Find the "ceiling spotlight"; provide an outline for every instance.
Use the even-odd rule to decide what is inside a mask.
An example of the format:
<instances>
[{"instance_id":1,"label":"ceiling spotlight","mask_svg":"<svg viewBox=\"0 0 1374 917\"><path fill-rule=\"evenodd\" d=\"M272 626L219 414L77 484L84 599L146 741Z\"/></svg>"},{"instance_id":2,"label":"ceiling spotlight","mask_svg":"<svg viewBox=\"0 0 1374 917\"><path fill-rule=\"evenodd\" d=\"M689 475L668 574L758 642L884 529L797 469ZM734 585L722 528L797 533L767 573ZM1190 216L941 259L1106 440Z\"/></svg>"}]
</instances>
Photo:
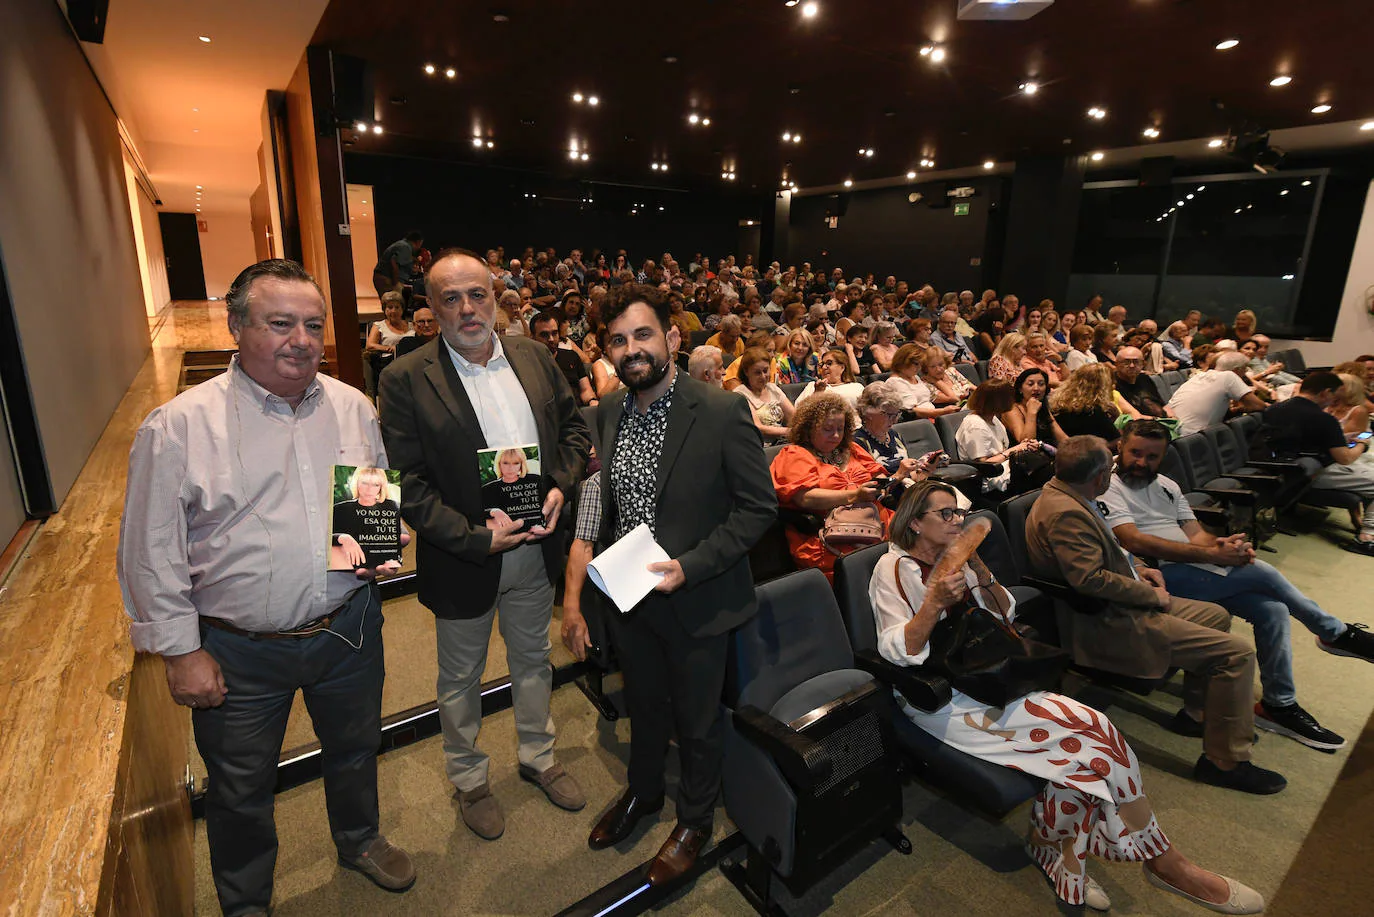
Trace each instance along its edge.
<instances>
[{"instance_id":1,"label":"ceiling spotlight","mask_svg":"<svg viewBox=\"0 0 1374 917\"><path fill-rule=\"evenodd\" d=\"M569 159L576 161L579 157L579 152L575 149L571 149L569 152Z\"/></svg>"},{"instance_id":2,"label":"ceiling spotlight","mask_svg":"<svg viewBox=\"0 0 1374 917\"><path fill-rule=\"evenodd\" d=\"M360 203L365 205L366 204L368 203L367 200L361 200L361 202Z\"/></svg>"},{"instance_id":3,"label":"ceiling spotlight","mask_svg":"<svg viewBox=\"0 0 1374 917\"><path fill-rule=\"evenodd\" d=\"M599 97L594 95L587 97L587 102L589 105L594 107L599 105Z\"/></svg>"},{"instance_id":4,"label":"ceiling spotlight","mask_svg":"<svg viewBox=\"0 0 1374 917\"><path fill-rule=\"evenodd\" d=\"M1307 187L1311 185L1312 184L1311 180L1304 180L1301 184L1302 187Z\"/></svg>"},{"instance_id":5,"label":"ceiling spotlight","mask_svg":"<svg viewBox=\"0 0 1374 917\"><path fill-rule=\"evenodd\" d=\"M1331 104L1321 103L1311 109L1311 113L1319 115L1329 112L1332 108Z\"/></svg>"},{"instance_id":6,"label":"ceiling spotlight","mask_svg":"<svg viewBox=\"0 0 1374 917\"><path fill-rule=\"evenodd\" d=\"M1362 131L1367 131L1374 130L1374 121L1370 121L1362 124L1359 129Z\"/></svg>"},{"instance_id":7,"label":"ceiling spotlight","mask_svg":"<svg viewBox=\"0 0 1374 917\"><path fill-rule=\"evenodd\" d=\"M1281 280L1291 280L1295 279L1295 275L1290 273L1291 274L1286 274L1282 275Z\"/></svg>"},{"instance_id":8,"label":"ceiling spotlight","mask_svg":"<svg viewBox=\"0 0 1374 917\"><path fill-rule=\"evenodd\" d=\"M455 68L450 67L445 70L445 76L450 79L454 79L458 73Z\"/></svg>"},{"instance_id":9,"label":"ceiling spotlight","mask_svg":"<svg viewBox=\"0 0 1374 917\"><path fill-rule=\"evenodd\" d=\"M941 47L936 46L932 51L930 55L931 62L940 63L946 58L946 51Z\"/></svg>"},{"instance_id":10,"label":"ceiling spotlight","mask_svg":"<svg viewBox=\"0 0 1374 917\"><path fill-rule=\"evenodd\" d=\"M1197 189L1196 189L1199 193L1205 190L1206 185L1199 185Z\"/></svg>"},{"instance_id":11,"label":"ceiling spotlight","mask_svg":"<svg viewBox=\"0 0 1374 917\"><path fill-rule=\"evenodd\" d=\"M995 161L991 160L983 161L983 168L986 170L992 170L995 166Z\"/></svg>"},{"instance_id":12,"label":"ceiling spotlight","mask_svg":"<svg viewBox=\"0 0 1374 917\"><path fill-rule=\"evenodd\" d=\"M1253 208L1253 204L1252 203L1248 203L1245 208L1246 209L1248 210Z\"/></svg>"},{"instance_id":13,"label":"ceiling spotlight","mask_svg":"<svg viewBox=\"0 0 1374 917\"><path fill-rule=\"evenodd\" d=\"M428 75L433 75L436 71L435 65L431 64L425 64L423 70Z\"/></svg>"},{"instance_id":14,"label":"ceiling spotlight","mask_svg":"<svg viewBox=\"0 0 1374 917\"><path fill-rule=\"evenodd\" d=\"M659 211L662 212L666 209L661 204L658 208Z\"/></svg>"},{"instance_id":15,"label":"ceiling spotlight","mask_svg":"<svg viewBox=\"0 0 1374 917\"><path fill-rule=\"evenodd\" d=\"M1270 80L1269 85L1272 87L1281 87L1287 85L1292 81L1292 77L1288 75L1279 75Z\"/></svg>"},{"instance_id":16,"label":"ceiling spotlight","mask_svg":"<svg viewBox=\"0 0 1374 917\"><path fill-rule=\"evenodd\" d=\"M791 183L789 187L791 191L796 191L798 187L794 181L793 183Z\"/></svg>"},{"instance_id":17,"label":"ceiling spotlight","mask_svg":"<svg viewBox=\"0 0 1374 917\"><path fill-rule=\"evenodd\" d=\"M580 160L584 162L589 160L589 154L584 152L580 154Z\"/></svg>"},{"instance_id":18,"label":"ceiling spotlight","mask_svg":"<svg viewBox=\"0 0 1374 917\"><path fill-rule=\"evenodd\" d=\"M1222 147L1225 141L1221 138L1214 138L1208 141L1208 147L1214 149Z\"/></svg>"},{"instance_id":19,"label":"ceiling spotlight","mask_svg":"<svg viewBox=\"0 0 1374 917\"><path fill-rule=\"evenodd\" d=\"M1241 208L1237 208L1236 210L1235 208L1234 214L1239 214L1243 213Z\"/></svg>"},{"instance_id":20,"label":"ceiling spotlight","mask_svg":"<svg viewBox=\"0 0 1374 917\"><path fill-rule=\"evenodd\" d=\"M199 112L199 108L198 107L194 107L191 109L193 113L197 113Z\"/></svg>"},{"instance_id":21,"label":"ceiling spotlight","mask_svg":"<svg viewBox=\"0 0 1374 917\"><path fill-rule=\"evenodd\" d=\"M689 123L693 124L697 124L700 120L700 116L695 113L691 113L688 117Z\"/></svg>"},{"instance_id":22,"label":"ceiling spotlight","mask_svg":"<svg viewBox=\"0 0 1374 917\"><path fill-rule=\"evenodd\" d=\"M490 149L494 148L494 142L489 140L486 142L486 146L489 150Z\"/></svg>"},{"instance_id":23,"label":"ceiling spotlight","mask_svg":"<svg viewBox=\"0 0 1374 917\"><path fill-rule=\"evenodd\" d=\"M908 171L906 174L906 179L911 180L915 179L917 173L914 171Z\"/></svg>"},{"instance_id":24,"label":"ceiling spotlight","mask_svg":"<svg viewBox=\"0 0 1374 917\"><path fill-rule=\"evenodd\" d=\"M584 101L584 97L582 93L578 92L574 92L572 95L572 101L576 103L581 103Z\"/></svg>"},{"instance_id":25,"label":"ceiling spotlight","mask_svg":"<svg viewBox=\"0 0 1374 917\"><path fill-rule=\"evenodd\" d=\"M1216 50L1223 51L1229 50L1239 45L1239 40L1233 38L1229 38L1218 43L1215 47Z\"/></svg>"},{"instance_id":26,"label":"ceiling spotlight","mask_svg":"<svg viewBox=\"0 0 1374 917\"><path fill-rule=\"evenodd\" d=\"M923 158L918 164L923 168L935 168L935 160L928 158Z\"/></svg>"},{"instance_id":27,"label":"ceiling spotlight","mask_svg":"<svg viewBox=\"0 0 1374 917\"><path fill-rule=\"evenodd\" d=\"M1285 196L1289 194L1290 193L1290 189L1282 189L1284 190L1280 191L1280 196Z\"/></svg>"},{"instance_id":28,"label":"ceiling spotlight","mask_svg":"<svg viewBox=\"0 0 1374 917\"><path fill-rule=\"evenodd\" d=\"M1157 139L1160 135L1160 131L1156 128L1152 126L1146 128L1142 131L1142 135L1150 139Z\"/></svg>"},{"instance_id":29,"label":"ceiling spotlight","mask_svg":"<svg viewBox=\"0 0 1374 917\"><path fill-rule=\"evenodd\" d=\"M707 118L702 118L701 122L703 126L708 126L711 124L711 120L708 116Z\"/></svg>"},{"instance_id":30,"label":"ceiling spotlight","mask_svg":"<svg viewBox=\"0 0 1374 917\"><path fill-rule=\"evenodd\" d=\"M847 188L852 187L853 182L849 178L843 181L843 186Z\"/></svg>"},{"instance_id":31,"label":"ceiling spotlight","mask_svg":"<svg viewBox=\"0 0 1374 917\"><path fill-rule=\"evenodd\" d=\"M798 4L799 0L785 0L784 5L789 8L794 7Z\"/></svg>"},{"instance_id":32,"label":"ceiling spotlight","mask_svg":"<svg viewBox=\"0 0 1374 917\"><path fill-rule=\"evenodd\" d=\"M1027 81L1019 84L1019 89L1024 93L1028 95L1032 95L1036 93L1040 87L1038 83L1034 81Z\"/></svg>"},{"instance_id":33,"label":"ceiling spotlight","mask_svg":"<svg viewBox=\"0 0 1374 917\"><path fill-rule=\"evenodd\" d=\"M203 186L201 185L197 185L195 186L197 190L203 190Z\"/></svg>"},{"instance_id":34,"label":"ceiling spotlight","mask_svg":"<svg viewBox=\"0 0 1374 917\"><path fill-rule=\"evenodd\" d=\"M785 142L791 142L791 132L784 132L782 135L782 140Z\"/></svg>"},{"instance_id":35,"label":"ceiling spotlight","mask_svg":"<svg viewBox=\"0 0 1374 917\"><path fill-rule=\"evenodd\" d=\"M472 143L475 148L481 148L483 145L483 140L480 136L476 136L472 138Z\"/></svg>"},{"instance_id":36,"label":"ceiling spotlight","mask_svg":"<svg viewBox=\"0 0 1374 917\"><path fill-rule=\"evenodd\" d=\"M1185 196L1186 200L1193 200L1194 198L1194 194L1190 193Z\"/></svg>"},{"instance_id":37,"label":"ceiling spotlight","mask_svg":"<svg viewBox=\"0 0 1374 917\"><path fill-rule=\"evenodd\" d=\"M1097 120L1103 120L1106 116L1106 110L1099 107L1093 107L1088 109L1087 114L1089 117Z\"/></svg>"},{"instance_id":38,"label":"ceiling spotlight","mask_svg":"<svg viewBox=\"0 0 1374 917\"><path fill-rule=\"evenodd\" d=\"M1176 202L1176 206L1179 207L1185 206L1185 202L1184 200L1180 200Z\"/></svg>"},{"instance_id":39,"label":"ceiling spotlight","mask_svg":"<svg viewBox=\"0 0 1374 917\"><path fill-rule=\"evenodd\" d=\"M1091 160L1095 162L1099 162L1103 160L1105 155L1102 151L1095 151L1090 156Z\"/></svg>"},{"instance_id":40,"label":"ceiling spotlight","mask_svg":"<svg viewBox=\"0 0 1374 917\"><path fill-rule=\"evenodd\" d=\"M209 36L202 35L198 36L200 42L206 43L210 43L211 39Z\"/></svg>"},{"instance_id":41,"label":"ceiling spotlight","mask_svg":"<svg viewBox=\"0 0 1374 917\"><path fill-rule=\"evenodd\" d=\"M808 2L801 6L802 15L807 18L811 18L815 16L820 8L817 2Z\"/></svg>"},{"instance_id":42,"label":"ceiling spotlight","mask_svg":"<svg viewBox=\"0 0 1374 917\"><path fill-rule=\"evenodd\" d=\"M792 139L792 143L797 144L801 143L802 137L799 133L794 133Z\"/></svg>"},{"instance_id":43,"label":"ceiling spotlight","mask_svg":"<svg viewBox=\"0 0 1374 917\"><path fill-rule=\"evenodd\" d=\"M354 126L355 131L362 133L367 131L367 125L362 122L356 122Z\"/></svg>"},{"instance_id":44,"label":"ceiling spotlight","mask_svg":"<svg viewBox=\"0 0 1374 917\"><path fill-rule=\"evenodd\" d=\"M383 133L383 126L379 124L374 124L372 128L373 133L379 135Z\"/></svg>"},{"instance_id":45,"label":"ceiling spotlight","mask_svg":"<svg viewBox=\"0 0 1374 917\"><path fill-rule=\"evenodd\" d=\"M659 163L655 162L651 164L651 169L655 171L659 171Z\"/></svg>"},{"instance_id":46,"label":"ceiling spotlight","mask_svg":"<svg viewBox=\"0 0 1374 917\"><path fill-rule=\"evenodd\" d=\"M669 168L668 164L665 162L660 165L660 171L667 172Z\"/></svg>"}]
</instances>

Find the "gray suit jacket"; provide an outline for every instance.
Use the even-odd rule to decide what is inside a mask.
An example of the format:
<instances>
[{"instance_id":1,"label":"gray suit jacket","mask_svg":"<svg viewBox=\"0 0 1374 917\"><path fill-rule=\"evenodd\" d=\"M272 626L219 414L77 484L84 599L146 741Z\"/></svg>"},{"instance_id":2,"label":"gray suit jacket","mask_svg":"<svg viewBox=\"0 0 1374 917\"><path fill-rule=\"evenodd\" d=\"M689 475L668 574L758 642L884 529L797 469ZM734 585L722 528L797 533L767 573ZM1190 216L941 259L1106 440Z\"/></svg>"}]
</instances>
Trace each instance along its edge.
<instances>
[{"instance_id":1,"label":"gray suit jacket","mask_svg":"<svg viewBox=\"0 0 1374 917\"><path fill-rule=\"evenodd\" d=\"M394 361L379 379L379 412L389 463L401 472L402 516L418 535L417 568L420 601L441 618L471 618L486 613L494 603L500 579L501 555L490 555L491 534L486 527L476 452L488 447L473 408L446 348L441 337ZM501 344L526 394L538 428L542 471L547 486L558 487L569 500L583 473L590 448L589 431L566 380L544 345L524 337L504 336ZM541 542L550 581L561 574L565 540L557 530Z\"/></svg>"},{"instance_id":2,"label":"gray suit jacket","mask_svg":"<svg viewBox=\"0 0 1374 917\"><path fill-rule=\"evenodd\" d=\"M688 633L698 637L723 634L747 621L756 611L753 580L747 554L776 518L777 500L758 433L745 398L699 382L679 370L657 474L656 539L670 557L681 563L687 583L665 599ZM627 390L622 389L601 401L597 417L603 449L602 464L603 529L600 544L603 548L614 541L616 507L610 476ZM654 611L641 607L631 614Z\"/></svg>"}]
</instances>

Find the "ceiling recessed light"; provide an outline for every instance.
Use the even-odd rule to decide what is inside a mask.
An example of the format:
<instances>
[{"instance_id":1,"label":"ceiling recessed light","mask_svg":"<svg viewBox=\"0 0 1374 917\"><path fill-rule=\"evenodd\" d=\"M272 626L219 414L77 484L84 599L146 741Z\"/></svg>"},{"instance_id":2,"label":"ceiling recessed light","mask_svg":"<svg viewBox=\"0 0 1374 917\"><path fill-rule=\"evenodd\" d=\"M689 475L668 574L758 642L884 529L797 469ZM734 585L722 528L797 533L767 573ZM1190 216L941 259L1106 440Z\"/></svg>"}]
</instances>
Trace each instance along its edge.
<instances>
[{"instance_id":1,"label":"ceiling recessed light","mask_svg":"<svg viewBox=\"0 0 1374 917\"><path fill-rule=\"evenodd\" d=\"M472 143L475 148L481 148L483 145L483 139L480 137L472 137Z\"/></svg>"},{"instance_id":2,"label":"ceiling recessed light","mask_svg":"<svg viewBox=\"0 0 1374 917\"><path fill-rule=\"evenodd\" d=\"M1021 83L1019 87L1022 92L1028 95L1032 95L1036 93L1040 87L1038 83L1034 81L1028 81Z\"/></svg>"},{"instance_id":3,"label":"ceiling recessed light","mask_svg":"<svg viewBox=\"0 0 1374 917\"><path fill-rule=\"evenodd\" d=\"M662 172L666 172L669 170L669 166L667 162L660 164L660 169Z\"/></svg>"},{"instance_id":4,"label":"ceiling recessed light","mask_svg":"<svg viewBox=\"0 0 1374 917\"><path fill-rule=\"evenodd\" d=\"M1216 50L1223 51L1229 50L1239 45L1238 39L1230 38L1218 43L1215 47Z\"/></svg>"},{"instance_id":5,"label":"ceiling recessed light","mask_svg":"<svg viewBox=\"0 0 1374 917\"><path fill-rule=\"evenodd\" d=\"M1206 186L1205 185L1201 185L1196 189L1199 193L1203 191L1204 191Z\"/></svg>"},{"instance_id":6,"label":"ceiling recessed light","mask_svg":"<svg viewBox=\"0 0 1374 917\"><path fill-rule=\"evenodd\" d=\"M1290 193L1290 189L1284 189L1280 191L1280 196L1285 196L1289 194Z\"/></svg>"},{"instance_id":7,"label":"ceiling recessed light","mask_svg":"<svg viewBox=\"0 0 1374 917\"><path fill-rule=\"evenodd\" d=\"M1304 180L1301 184L1302 187L1308 187L1312 184L1312 180Z\"/></svg>"},{"instance_id":8,"label":"ceiling recessed light","mask_svg":"<svg viewBox=\"0 0 1374 917\"><path fill-rule=\"evenodd\" d=\"M1332 105L1325 103L1321 103L1311 109L1311 114L1324 114L1332 110Z\"/></svg>"},{"instance_id":9,"label":"ceiling recessed light","mask_svg":"<svg viewBox=\"0 0 1374 917\"><path fill-rule=\"evenodd\" d=\"M572 100L576 103L580 103L584 101L584 97L582 93L578 92L574 92L572 95Z\"/></svg>"},{"instance_id":10,"label":"ceiling recessed light","mask_svg":"<svg viewBox=\"0 0 1374 917\"><path fill-rule=\"evenodd\" d=\"M199 112L199 108L198 107L194 107L191 109L193 113L197 113Z\"/></svg>"},{"instance_id":11,"label":"ceiling recessed light","mask_svg":"<svg viewBox=\"0 0 1374 917\"><path fill-rule=\"evenodd\" d=\"M379 124L374 124L372 128L373 133L379 135L383 133L383 126Z\"/></svg>"},{"instance_id":12,"label":"ceiling recessed light","mask_svg":"<svg viewBox=\"0 0 1374 917\"><path fill-rule=\"evenodd\" d=\"M494 142L489 140L486 142L486 146L489 150L490 149L494 148Z\"/></svg>"},{"instance_id":13,"label":"ceiling recessed light","mask_svg":"<svg viewBox=\"0 0 1374 917\"><path fill-rule=\"evenodd\" d=\"M1088 109L1087 112L1087 116L1096 120L1101 120L1105 119L1107 113L1105 109L1095 106Z\"/></svg>"},{"instance_id":14,"label":"ceiling recessed light","mask_svg":"<svg viewBox=\"0 0 1374 917\"><path fill-rule=\"evenodd\" d=\"M368 203L367 200L361 200L361 202L360 203L365 205L366 204Z\"/></svg>"},{"instance_id":15,"label":"ceiling recessed light","mask_svg":"<svg viewBox=\"0 0 1374 917\"><path fill-rule=\"evenodd\" d=\"M505 23L509 21L509 15L502 13L495 13L492 18L494 22L501 23Z\"/></svg>"},{"instance_id":16,"label":"ceiling recessed light","mask_svg":"<svg viewBox=\"0 0 1374 917\"><path fill-rule=\"evenodd\" d=\"M589 154L584 152L580 154L580 160L584 162L589 160Z\"/></svg>"},{"instance_id":17,"label":"ceiling recessed light","mask_svg":"<svg viewBox=\"0 0 1374 917\"><path fill-rule=\"evenodd\" d=\"M814 2L808 2L801 6L802 15L808 18L812 18L817 14L819 7L818 3Z\"/></svg>"},{"instance_id":18,"label":"ceiling recessed light","mask_svg":"<svg viewBox=\"0 0 1374 917\"><path fill-rule=\"evenodd\" d=\"M701 122L703 126L709 126L711 123L711 119L708 117L702 118Z\"/></svg>"},{"instance_id":19,"label":"ceiling recessed light","mask_svg":"<svg viewBox=\"0 0 1374 917\"><path fill-rule=\"evenodd\" d=\"M661 204L658 208L659 211L662 212L666 209Z\"/></svg>"},{"instance_id":20,"label":"ceiling recessed light","mask_svg":"<svg viewBox=\"0 0 1374 917\"><path fill-rule=\"evenodd\" d=\"M197 190L202 190L203 188L203 186L201 185L197 185L195 186Z\"/></svg>"},{"instance_id":21,"label":"ceiling recessed light","mask_svg":"<svg viewBox=\"0 0 1374 917\"><path fill-rule=\"evenodd\" d=\"M906 174L906 178L909 180L915 179L917 174L915 171L908 171Z\"/></svg>"},{"instance_id":22,"label":"ceiling recessed light","mask_svg":"<svg viewBox=\"0 0 1374 917\"><path fill-rule=\"evenodd\" d=\"M1185 202L1184 200L1180 200L1176 202L1176 206L1179 207L1185 206Z\"/></svg>"},{"instance_id":23,"label":"ceiling recessed light","mask_svg":"<svg viewBox=\"0 0 1374 917\"><path fill-rule=\"evenodd\" d=\"M1190 193L1185 196L1186 200L1193 200L1194 198L1194 194Z\"/></svg>"},{"instance_id":24,"label":"ceiling recessed light","mask_svg":"<svg viewBox=\"0 0 1374 917\"><path fill-rule=\"evenodd\" d=\"M1152 126L1146 128L1142 131L1142 135L1150 139L1157 139L1160 135L1160 131L1156 128Z\"/></svg>"},{"instance_id":25,"label":"ceiling recessed light","mask_svg":"<svg viewBox=\"0 0 1374 917\"><path fill-rule=\"evenodd\" d=\"M1279 75L1270 80L1269 85L1272 87L1281 87L1291 83L1292 77L1288 75Z\"/></svg>"},{"instance_id":26,"label":"ceiling recessed light","mask_svg":"<svg viewBox=\"0 0 1374 917\"><path fill-rule=\"evenodd\" d=\"M569 152L569 158L574 161L578 159L579 155L577 149L570 149Z\"/></svg>"},{"instance_id":27,"label":"ceiling recessed light","mask_svg":"<svg viewBox=\"0 0 1374 917\"><path fill-rule=\"evenodd\" d=\"M211 39L209 36L202 35L198 36L200 42L206 43L210 43Z\"/></svg>"},{"instance_id":28,"label":"ceiling recessed light","mask_svg":"<svg viewBox=\"0 0 1374 917\"><path fill-rule=\"evenodd\" d=\"M201 131L198 129L193 129L193 133L198 133Z\"/></svg>"},{"instance_id":29,"label":"ceiling recessed light","mask_svg":"<svg viewBox=\"0 0 1374 917\"><path fill-rule=\"evenodd\" d=\"M655 171L659 171L659 164L656 162L652 163L651 164L651 169Z\"/></svg>"},{"instance_id":30,"label":"ceiling recessed light","mask_svg":"<svg viewBox=\"0 0 1374 917\"><path fill-rule=\"evenodd\" d=\"M1213 149L1222 147L1224 144L1224 140L1221 138L1214 138L1208 141L1208 147Z\"/></svg>"},{"instance_id":31,"label":"ceiling recessed light","mask_svg":"<svg viewBox=\"0 0 1374 917\"><path fill-rule=\"evenodd\" d=\"M700 116L695 113L691 113L693 114L689 114L688 119L689 123L693 124L697 124L700 120Z\"/></svg>"},{"instance_id":32,"label":"ceiling recessed light","mask_svg":"<svg viewBox=\"0 0 1374 917\"><path fill-rule=\"evenodd\" d=\"M1374 130L1374 121L1370 121L1362 124L1359 129L1362 131L1367 131Z\"/></svg>"},{"instance_id":33,"label":"ceiling recessed light","mask_svg":"<svg viewBox=\"0 0 1374 917\"><path fill-rule=\"evenodd\" d=\"M1105 154L1101 151L1095 151L1090 156L1091 160L1095 162L1099 162L1103 160Z\"/></svg>"},{"instance_id":34,"label":"ceiling recessed light","mask_svg":"<svg viewBox=\"0 0 1374 917\"><path fill-rule=\"evenodd\" d=\"M1234 214L1239 214L1243 213L1241 208L1237 208L1236 210L1235 208Z\"/></svg>"},{"instance_id":35,"label":"ceiling recessed light","mask_svg":"<svg viewBox=\"0 0 1374 917\"><path fill-rule=\"evenodd\" d=\"M849 178L843 181L843 186L847 188L852 187L853 182Z\"/></svg>"},{"instance_id":36,"label":"ceiling recessed light","mask_svg":"<svg viewBox=\"0 0 1374 917\"><path fill-rule=\"evenodd\" d=\"M445 70L445 76L450 79L456 78L457 72L455 68L450 67Z\"/></svg>"},{"instance_id":37,"label":"ceiling recessed light","mask_svg":"<svg viewBox=\"0 0 1374 917\"><path fill-rule=\"evenodd\" d=\"M995 166L995 161L991 160L983 161L983 168L986 170L992 170Z\"/></svg>"},{"instance_id":38,"label":"ceiling recessed light","mask_svg":"<svg viewBox=\"0 0 1374 917\"><path fill-rule=\"evenodd\" d=\"M785 142L791 142L791 132L784 132L782 135L782 140Z\"/></svg>"},{"instance_id":39,"label":"ceiling recessed light","mask_svg":"<svg viewBox=\"0 0 1374 917\"><path fill-rule=\"evenodd\" d=\"M428 75L433 75L436 71L435 65L431 64L426 64L423 68L424 72Z\"/></svg>"},{"instance_id":40,"label":"ceiling recessed light","mask_svg":"<svg viewBox=\"0 0 1374 917\"><path fill-rule=\"evenodd\" d=\"M946 50L942 47L937 46L932 49L930 56L930 60L934 63L940 63L946 58Z\"/></svg>"},{"instance_id":41,"label":"ceiling recessed light","mask_svg":"<svg viewBox=\"0 0 1374 917\"><path fill-rule=\"evenodd\" d=\"M599 105L599 97L594 95L588 97L587 102L589 105L594 107Z\"/></svg>"},{"instance_id":42,"label":"ceiling recessed light","mask_svg":"<svg viewBox=\"0 0 1374 917\"><path fill-rule=\"evenodd\" d=\"M791 8L797 5L800 0L785 0L784 6Z\"/></svg>"},{"instance_id":43,"label":"ceiling recessed light","mask_svg":"<svg viewBox=\"0 0 1374 917\"><path fill-rule=\"evenodd\" d=\"M360 132L367 132L367 125L362 122L356 122L354 126L355 131Z\"/></svg>"},{"instance_id":44,"label":"ceiling recessed light","mask_svg":"<svg viewBox=\"0 0 1374 917\"><path fill-rule=\"evenodd\" d=\"M1252 203L1248 203L1244 208L1248 210L1253 208L1253 204Z\"/></svg>"}]
</instances>

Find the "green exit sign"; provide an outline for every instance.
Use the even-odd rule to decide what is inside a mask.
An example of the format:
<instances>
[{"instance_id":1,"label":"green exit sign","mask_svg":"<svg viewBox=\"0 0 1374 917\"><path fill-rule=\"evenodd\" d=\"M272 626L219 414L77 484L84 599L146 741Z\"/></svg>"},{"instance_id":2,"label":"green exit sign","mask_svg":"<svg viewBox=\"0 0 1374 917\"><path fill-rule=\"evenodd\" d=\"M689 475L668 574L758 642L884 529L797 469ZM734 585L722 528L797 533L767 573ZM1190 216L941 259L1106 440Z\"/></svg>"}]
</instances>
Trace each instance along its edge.
<instances>
[{"instance_id":1,"label":"green exit sign","mask_svg":"<svg viewBox=\"0 0 1374 917\"><path fill-rule=\"evenodd\" d=\"M967 202L958 202L954 204L953 212L955 216L962 216L969 215L970 211L970 204Z\"/></svg>"}]
</instances>

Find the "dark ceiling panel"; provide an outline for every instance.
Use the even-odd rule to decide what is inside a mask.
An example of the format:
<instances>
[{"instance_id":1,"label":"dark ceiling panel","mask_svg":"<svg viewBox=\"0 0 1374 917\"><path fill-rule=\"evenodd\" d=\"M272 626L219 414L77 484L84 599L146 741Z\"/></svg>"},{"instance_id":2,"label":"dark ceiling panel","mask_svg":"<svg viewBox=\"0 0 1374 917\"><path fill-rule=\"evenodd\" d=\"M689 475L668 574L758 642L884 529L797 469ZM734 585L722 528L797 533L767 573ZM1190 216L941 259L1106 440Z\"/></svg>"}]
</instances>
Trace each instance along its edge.
<instances>
[{"instance_id":1,"label":"dark ceiling panel","mask_svg":"<svg viewBox=\"0 0 1374 917\"><path fill-rule=\"evenodd\" d=\"M722 182L720 172L733 167L740 191L775 189L784 173L803 187L900 175L930 155L942 169L1035 154L1077 153L1142 144L1142 128L1157 123L1163 141L1216 136L1246 124L1271 129L1374 116L1374 83L1364 72L1371 16L1365 0L1326 0L1298 5L1278 0L1064 0L1024 22L959 22L955 0L823 0L813 20L778 0L611 0L589 3L514 0L492 7L419 0L398 8L366 0L333 0L322 19L314 42L369 59L375 65L378 111L386 133L357 138L352 150L446 157L611 181L689 187ZM918 52L931 39L942 40L947 59L935 65ZM596 108L570 100L575 90L600 97ZM570 162L567 152L574 139L590 160ZM1220 53L1213 46L1228 36L1240 39L1239 47ZM1282 72L1294 78L1285 88L1270 88L1269 79ZM1017 90L1029 78L1042 86L1033 97ZM688 124L691 110L711 119L709 127ZM786 129L803 134L800 146L780 140ZM1092 105L1109 111L1101 122L1085 116ZM1334 106L1324 117L1309 111L1322 100ZM651 170L652 161L668 161L668 175ZM475 133L496 146L472 148ZM1351 142L1374 140L1366 131Z\"/></svg>"}]
</instances>

